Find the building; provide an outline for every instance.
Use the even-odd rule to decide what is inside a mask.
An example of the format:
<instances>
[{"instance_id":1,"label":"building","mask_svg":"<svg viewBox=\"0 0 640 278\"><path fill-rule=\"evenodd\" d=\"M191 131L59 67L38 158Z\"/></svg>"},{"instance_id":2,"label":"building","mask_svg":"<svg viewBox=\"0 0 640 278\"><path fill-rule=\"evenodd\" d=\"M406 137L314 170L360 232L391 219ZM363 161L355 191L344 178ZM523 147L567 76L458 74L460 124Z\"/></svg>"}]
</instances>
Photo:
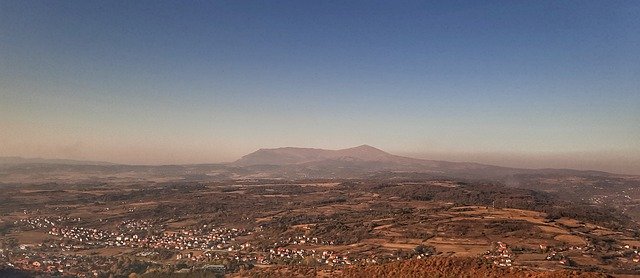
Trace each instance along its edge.
<instances>
[{"instance_id":1,"label":"building","mask_svg":"<svg viewBox=\"0 0 640 278\"><path fill-rule=\"evenodd\" d=\"M217 274L222 274L224 275L226 269L224 265L206 265L201 268L204 270L211 271Z\"/></svg>"}]
</instances>

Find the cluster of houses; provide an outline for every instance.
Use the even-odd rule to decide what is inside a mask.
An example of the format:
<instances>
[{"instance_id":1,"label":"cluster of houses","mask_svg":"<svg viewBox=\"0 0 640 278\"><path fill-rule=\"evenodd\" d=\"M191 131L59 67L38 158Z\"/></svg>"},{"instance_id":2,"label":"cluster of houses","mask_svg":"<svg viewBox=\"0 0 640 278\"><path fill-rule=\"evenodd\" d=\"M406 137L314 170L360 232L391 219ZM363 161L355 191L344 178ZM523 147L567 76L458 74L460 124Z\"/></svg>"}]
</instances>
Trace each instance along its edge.
<instances>
[{"instance_id":1,"label":"cluster of houses","mask_svg":"<svg viewBox=\"0 0 640 278\"><path fill-rule=\"evenodd\" d=\"M8 258L2 263L8 266L19 269L45 274L45 276L64 276L87 277L96 276L97 273L106 272L116 263L116 259L112 257L95 256L67 255L59 255L48 253L25 251L21 251L23 252L10 254L11 260Z\"/></svg>"},{"instance_id":2,"label":"cluster of houses","mask_svg":"<svg viewBox=\"0 0 640 278\"><path fill-rule=\"evenodd\" d=\"M512 266L514 261L514 257L513 253L510 249L506 243L498 241L492 244L492 249L484 253L484 258L493 262L493 264L502 267L507 267Z\"/></svg>"},{"instance_id":3,"label":"cluster of houses","mask_svg":"<svg viewBox=\"0 0 640 278\"><path fill-rule=\"evenodd\" d=\"M606 255L609 257L618 261L620 267L626 264L632 264L626 266L636 270L639 264L640 266L640 250L637 246L623 245L616 245L611 246L611 248ZM560 264L566 266L571 266L575 263L570 258L565 255L566 252L572 252L579 251L584 256L595 256L596 247L590 241L585 247L578 247L574 246L566 247L553 248L550 253L546 256L546 260L552 261L556 261Z\"/></svg>"},{"instance_id":4,"label":"cluster of houses","mask_svg":"<svg viewBox=\"0 0 640 278\"><path fill-rule=\"evenodd\" d=\"M126 220L119 223L118 228L121 232L133 233L140 232L144 232L153 231L157 229L161 229L164 227L157 225L152 224L148 221L142 220L136 220L130 219L132 220Z\"/></svg>"},{"instance_id":5,"label":"cluster of houses","mask_svg":"<svg viewBox=\"0 0 640 278\"><path fill-rule=\"evenodd\" d=\"M183 252L176 254L175 260L188 261L192 263L206 263L226 261L231 264L272 265L288 265L295 264L336 266L377 264L393 260L402 260L404 257L391 254L381 254L371 255L340 253L328 250L322 251L307 247L298 249L299 248L286 247L276 247L260 249L254 249L240 248L231 251L227 250L209 250L202 252ZM422 258L426 258L430 254L421 254L413 257ZM249 246L249 243L244 243L239 246Z\"/></svg>"},{"instance_id":6,"label":"cluster of houses","mask_svg":"<svg viewBox=\"0 0 640 278\"><path fill-rule=\"evenodd\" d=\"M540 251L547 254L545 258L548 261L553 261L563 266L575 266L575 263L571 260L567 254L580 254L583 256L597 256L599 247L592 242L587 242L586 246L570 246L566 245L554 246L548 246L544 244L540 244ZM636 246L613 244L607 252L609 257L616 260L620 263L625 263L632 264L631 268L636 268L640 263L640 250ZM493 262L493 264L504 267L513 266L515 257L511 249L505 242L496 242L492 244L492 249L484 253L484 258Z\"/></svg>"},{"instance_id":7,"label":"cluster of houses","mask_svg":"<svg viewBox=\"0 0 640 278\"><path fill-rule=\"evenodd\" d=\"M546 260L553 261L558 261L559 264L569 266L571 265L571 261L561 253L555 251L551 251L546 257Z\"/></svg>"},{"instance_id":8,"label":"cluster of houses","mask_svg":"<svg viewBox=\"0 0 640 278\"><path fill-rule=\"evenodd\" d=\"M331 240L323 240L316 237L309 237L305 235L297 235L297 236L279 239L273 244L273 245L277 247L279 246L302 245L307 244L328 245L335 245L335 242Z\"/></svg>"},{"instance_id":9,"label":"cluster of houses","mask_svg":"<svg viewBox=\"0 0 640 278\"><path fill-rule=\"evenodd\" d=\"M195 262L218 262L225 261L236 264L259 264L266 265L289 264L299 264L303 263L307 264L311 262L318 265L328 265L332 266L341 265L349 265L355 262L347 256L338 255L330 251L325 251L321 252L311 249L296 249L280 247L266 249L262 251L254 251L248 252L241 249L232 251L220 252L222 251L205 251L200 253L192 252L180 253L176 254L175 259L179 260Z\"/></svg>"},{"instance_id":10,"label":"cluster of houses","mask_svg":"<svg viewBox=\"0 0 640 278\"><path fill-rule=\"evenodd\" d=\"M281 247L269 249L265 254L258 257L257 264L278 264L301 263L306 263L313 262L314 264L334 266L341 265L351 265L354 261L345 255L339 255L331 251L317 251L313 249L293 249Z\"/></svg>"},{"instance_id":11,"label":"cluster of houses","mask_svg":"<svg viewBox=\"0 0 640 278\"><path fill-rule=\"evenodd\" d=\"M181 250L227 249L230 251L234 250L235 240L237 237L246 235L251 233L243 229L219 227L205 227L197 229L185 229L178 231L166 231L156 234L149 234L134 228L127 230L120 229L120 232L111 232L97 229L80 227L52 227L48 233L53 236L57 236L77 243L73 246L82 246L81 249L85 249L110 246L122 247L160 249Z\"/></svg>"},{"instance_id":12,"label":"cluster of houses","mask_svg":"<svg viewBox=\"0 0 640 278\"><path fill-rule=\"evenodd\" d=\"M57 225L60 225L60 223L66 223L64 224L78 222L82 219L78 218L60 217L29 217L31 218L26 218L14 221L13 225L23 230L44 229L48 229Z\"/></svg>"}]
</instances>

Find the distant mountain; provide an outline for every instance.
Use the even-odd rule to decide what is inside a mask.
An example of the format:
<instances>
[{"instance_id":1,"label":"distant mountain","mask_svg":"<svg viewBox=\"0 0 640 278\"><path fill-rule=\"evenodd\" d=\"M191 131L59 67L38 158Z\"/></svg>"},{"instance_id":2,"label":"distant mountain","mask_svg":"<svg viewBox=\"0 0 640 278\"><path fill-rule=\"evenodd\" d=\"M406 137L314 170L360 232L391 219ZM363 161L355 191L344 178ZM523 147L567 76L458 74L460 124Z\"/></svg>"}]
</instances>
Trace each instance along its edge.
<instances>
[{"instance_id":1,"label":"distant mountain","mask_svg":"<svg viewBox=\"0 0 640 278\"><path fill-rule=\"evenodd\" d=\"M597 175L612 175L608 173L595 171L584 171L565 169L523 169L465 162L454 162L419 159L393 155L368 145L362 145L357 147L335 150L289 147L269 149L262 149L246 155L234 162L226 165L236 167L243 167L249 169L259 166L272 166L269 171L265 171L260 174L264 175L269 174L273 177L291 178L312 177L357 177L380 172L403 172L424 173L433 175L463 178L502 178L514 175L530 174Z\"/></svg>"},{"instance_id":2,"label":"distant mountain","mask_svg":"<svg viewBox=\"0 0 640 278\"><path fill-rule=\"evenodd\" d=\"M0 165L9 165L32 164L45 164L68 165L116 165L113 163L106 162L88 161L75 160L65 159L52 159L34 158L12 157L0 157Z\"/></svg>"},{"instance_id":3,"label":"distant mountain","mask_svg":"<svg viewBox=\"0 0 640 278\"><path fill-rule=\"evenodd\" d=\"M262 149L246 155L234 162L225 164L167 165L154 166L150 165L126 165L101 162L55 159L8 157L0 157L0 183L53 182L99 182L166 181L207 181L237 179L275 179L360 178L374 177L394 178L423 176L501 181L512 184L521 184L526 181L537 180L543 178L558 179L562 177L613 177L617 175L596 171L584 171L565 169L522 169L464 162L452 162L411 158L394 155L368 145L363 145L356 147L337 150L286 147L271 149Z\"/></svg>"},{"instance_id":4,"label":"distant mountain","mask_svg":"<svg viewBox=\"0 0 640 278\"><path fill-rule=\"evenodd\" d=\"M300 148L288 147L272 149L262 149L244 156L240 159L231 164L241 166L260 165L288 165L309 163L329 160L333 160L369 162L403 162L407 163L419 160L393 155L368 145L360 145L362 146L338 150L332 150L309 148Z\"/></svg>"}]
</instances>

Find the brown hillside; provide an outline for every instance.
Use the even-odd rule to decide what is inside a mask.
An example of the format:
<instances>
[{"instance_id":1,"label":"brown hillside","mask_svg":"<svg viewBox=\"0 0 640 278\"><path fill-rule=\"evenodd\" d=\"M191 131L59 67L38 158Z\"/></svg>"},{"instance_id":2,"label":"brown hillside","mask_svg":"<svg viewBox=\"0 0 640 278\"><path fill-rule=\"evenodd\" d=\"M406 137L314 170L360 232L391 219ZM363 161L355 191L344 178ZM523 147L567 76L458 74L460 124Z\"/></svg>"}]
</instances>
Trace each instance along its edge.
<instances>
[{"instance_id":1,"label":"brown hillside","mask_svg":"<svg viewBox=\"0 0 640 278\"><path fill-rule=\"evenodd\" d=\"M340 277L345 278L349 277L364 278L378 277L401 278L425 277L452 278L473 278L477 277L496 278L564 278L568 277L579 278L592 278L613 277L607 274L592 272L585 272L570 270L561 270L549 271L498 267L478 258L433 257L426 259L417 259L376 265L348 267L343 269L329 270L319 268L300 266L280 266L264 268L255 268L249 271L242 271L232 277L262 277L266 278L275 277Z\"/></svg>"},{"instance_id":2,"label":"brown hillside","mask_svg":"<svg viewBox=\"0 0 640 278\"><path fill-rule=\"evenodd\" d=\"M396 262L386 264L361 267L354 267L345 269L339 277L393 277L397 278L406 277L494 277L511 277L515 278L524 277L550 278L561 277L582 277L586 278L597 277L612 277L605 274L597 273L591 273L567 270L551 271L538 271L513 268L503 268L495 266L476 258L450 258L434 257L434 258Z\"/></svg>"}]
</instances>

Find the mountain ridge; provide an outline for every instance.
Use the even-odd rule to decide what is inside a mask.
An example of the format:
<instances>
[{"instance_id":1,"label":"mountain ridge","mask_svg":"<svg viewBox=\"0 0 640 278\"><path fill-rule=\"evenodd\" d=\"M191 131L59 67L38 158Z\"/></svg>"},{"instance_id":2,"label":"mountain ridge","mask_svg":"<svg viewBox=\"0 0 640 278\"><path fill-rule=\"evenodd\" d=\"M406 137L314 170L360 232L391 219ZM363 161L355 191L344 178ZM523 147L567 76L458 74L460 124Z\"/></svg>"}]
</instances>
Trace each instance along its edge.
<instances>
[{"instance_id":1,"label":"mountain ridge","mask_svg":"<svg viewBox=\"0 0 640 278\"><path fill-rule=\"evenodd\" d=\"M535 169L513 168L470 162L453 162L413 158L395 155L368 145L362 145L357 147L335 150L308 148L286 147L269 149L263 148L248 154L233 162L210 164L150 165L133 165L92 162L72 160L5 158L0 157L0 183L9 183L53 181L88 181L119 180L128 182L134 180L176 180L205 181L239 179L272 179L361 178L390 175L397 176L427 175L437 177L502 181L516 184L533 176L554 178L561 177L603 177L630 176L590 170L556 169ZM42 178L45 172L48 178Z\"/></svg>"},{"instance_id":2,"label":"mountain ridge","mask_svg":"<svg viewBox=\"0 0 640 278\"><path fill-rule=\"evenodd\" d=\"M370 161L387 162L395 160L413 160L415 159L393 155L382 150L368 145L361 145L356 147L334 150L314 148L308 148L286 147L266 149L262 148L254 152L248 154L229 164L239 166L264 165L291 165L322 161L323 160L347 160L351 159L359 161Z\"/></svg>"},{"instance_id":3,"label":"mountain ridge","mask_svg":"<svg viewBox=\"0 0 640 278\"><path fill-rule=\"evenodd\" d=\"M345 173L344 169L360 173L367 173L384 171L391 172L417 172L473 178L487 178L504 177L519 174L547 174L564 173L606 175L617 175L608 172L591 170L557 169L550 168L538 169L517 168L470 162L455 162L414 158L394 155L369 145L361 145L356 147L334 150L311 148L285 147L277 148L262 148L226 165L236 167L276 166L287 169L287 173L295 172L300 173L312 172L317 173L321 172L326 174Z\"/></svg>"}]
</instances>

